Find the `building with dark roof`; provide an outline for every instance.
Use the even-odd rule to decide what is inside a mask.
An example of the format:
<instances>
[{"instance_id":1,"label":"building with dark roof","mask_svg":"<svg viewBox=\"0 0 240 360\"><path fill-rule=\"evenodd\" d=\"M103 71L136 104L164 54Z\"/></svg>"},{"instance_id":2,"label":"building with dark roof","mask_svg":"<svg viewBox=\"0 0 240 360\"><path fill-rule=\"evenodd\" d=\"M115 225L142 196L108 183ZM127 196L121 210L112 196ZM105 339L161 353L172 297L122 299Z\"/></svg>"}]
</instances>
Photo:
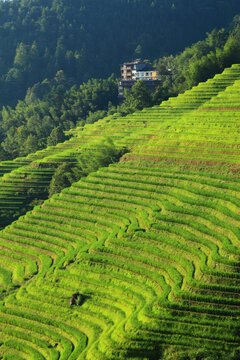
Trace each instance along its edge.
<instances>
[{"instance_id":1,"label":"building with dark roof","mask_svg":"<svg viewBox=\"0 0 240 360\"><path fill-rule=\"evenodd\" d=\"M130 62L126 62L121 65L121 79L118 88L118 92L119 100L122 101L124 97L124 90L126 89L131 90L132 86L139 80L144 81L144 83L147 87L150 92L155 92L156 87L160 85L160 79L158 74L155 68L151 64L147 63L140 59L136 59L135 61Z\"/></svg>"}]
</instances>

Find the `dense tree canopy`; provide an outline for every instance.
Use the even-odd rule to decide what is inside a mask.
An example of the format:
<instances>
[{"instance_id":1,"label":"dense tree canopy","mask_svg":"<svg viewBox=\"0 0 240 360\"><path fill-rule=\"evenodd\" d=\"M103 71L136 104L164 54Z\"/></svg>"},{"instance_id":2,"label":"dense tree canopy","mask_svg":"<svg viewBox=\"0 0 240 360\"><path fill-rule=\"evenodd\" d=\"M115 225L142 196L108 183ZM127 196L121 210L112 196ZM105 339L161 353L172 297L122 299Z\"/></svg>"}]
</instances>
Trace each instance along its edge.
<instances>
[{"instance_id":1,"label":"dense tree canopy","mask_svg":"<svg viewBox=\"0 0 240 360\"><path fill-rule=\"evenodd\" d=\"M116 77L112 76L105 80L99 80L93 79L79 86L73 86L67 91L60 86L47 86L49 93L39 100L35 95L36 86L28 91L25 101L19 101L15 109L9 107L4 107L0 113L0 131L3 149L2 154L8 155L12 157L23 156L49 145L55 145L59 142L63 142L65 138L63 131L74 127L76 124L83 125L87 122L93 122L105 116L107 110L114 105L117 106L117 82ZM42 84L38 83L38 88L49 83L46 79Z\"/></svg>"},{"instance_id":2,"label":"dense tree canopy","mask_svg":"<svg viewBox=\"0 0 240 360\"><path fill-rule=\"evenodd\" d=\"M218 30L214 29L211 33L208 33L206 39L198 42L187 48L181 53L176 56L163 57L156 61L157 69L161 74L165 74L167 69L171 69L170 76L162 76L163 83L155 97L155 101L159 100L159 101L167 99L170 96L175 96L180 92L182 92L196 85L200 82L203 82L217 74L222 72L226 67L230 67L232 64L240 62L240 26L238 23L238 15L234 20L232 24L234 27L230 27L228 30L224 29Z\"/></svg>"},{"instance_id":3,"label":"dense tree canopy","mask_svg":"<svg viewBox=\"0 0 240 360\"><path fill-rule=\"evenodd\" d=\"M116 112L124 116L130 113L155 104L159 104L170 96L174 96L213 76L234 63L240 62L240 28L237 16L233 21L235 26L229 29L214 30L207 34L206 39L198 42L187 48L181 53L175 56L162 57L155 62L161 76L161 83L153 95L149 93L143 82L139 81L133 86L131 91L125 92L125 102L119 107L117 86L118 80L114 75L105 80L98 79L91 79L79 86L75 84L70 87L70 82L63 70L57 72L53 79L45 79L28 88L24 101L18 101L15 109L5 105L0 112L0 122L1 158L23 156L42 148L64 141L65 137L63 132L78 125L83 125L87 123L92 123L105 116Z\"/></svg>"},{"instance_id":4,"label":"dense tree canopy","mask_svg":"<svg viewBox=\"0 0 240 360\"><path fill-rule=\"evenodd\" d=\"M8 0L0 3L0 105L16 105L17 100L23 99L28 88L33 86L47 78L52 79L59 70L63 70L70 84L79 84L93 77L104 78L113 73L119 73L119 63L137 57L153 59L175 53L203 37L206 32L211 30L215 27L225 26L240 10L240 3L235 0L132 0L67 0Z\"/></svg>"},{"instance_id":5,"label":"dense tree canopy","mask_svg":"<svg viewBox=\"0 0 240 360\"><path fill-rule=\"evenodd\" d=\"M226 21L240 9L235 0L223 1L196 1L178 0L174 1L140 0L102 0L101 4L96 0L70 0L66 2L62 0L16 0L0 2L0 50L0 106L0 134L1 148L0 156L2 160L18 156L23 156L42 148L65 140L64 131L76 126L94 122L107 115L115 112L124 115L161 102L211 77L233 63L240 62L240 17L236 14L232 25L225 29L211 31L205 40L201 40L177 55L162 56L178 50L186 44L203 35L204 31ZM94 75L102 78L111 71L119 72L119 62L141 55L150 59L155 58L155 64L161 75L162 83L154 94L149 94L143 83L139 82L125 96L125 100L122 106L118 106L117 89L117 78L113 75L106 80L88 79ZM85 78L87 81L79 85Z\"/></svg>"}]
</instances>

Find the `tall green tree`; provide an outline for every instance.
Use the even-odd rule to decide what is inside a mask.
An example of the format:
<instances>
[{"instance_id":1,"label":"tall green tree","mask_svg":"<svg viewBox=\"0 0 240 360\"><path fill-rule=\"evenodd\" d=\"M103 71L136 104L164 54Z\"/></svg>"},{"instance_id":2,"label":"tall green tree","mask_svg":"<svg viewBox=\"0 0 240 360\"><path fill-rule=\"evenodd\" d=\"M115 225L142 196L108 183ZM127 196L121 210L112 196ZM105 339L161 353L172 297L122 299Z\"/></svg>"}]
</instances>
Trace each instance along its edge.
<instances>
[{"instance_id":1,"label":"tall green tree","mask_svg":"<svg viewBox=\"0 0 240 360\"><path fill-rule=\"evenodd\" d=\"M0 105L6 105L15 106L19 99L23 100L27 90L45 79L53 79L56 73L63 70L69 82L79 84L86 81L90 78L106 78L112 73L118 73L120 63L133 57L140 57L153 59L177 53L190 44L202 38L207 31L227 25L235 15L235 24L238 24L236 14L240 13L240 3L235 0L214 0L208 1L190 0L175 0L174 3L166 0L123 0L119 1L105 0L93 0L89 1L81 0L14 0L10 1L0 1L0 71L1 75L0 84ZM210 46L221 46L219 37L212 36Z\"/></svg>"},{"instance_id":2,"label":"tall green tree","mask_svg":"<svg viewBox=\"0 0 240 360\"><path fill-rule=\"evenodd\" d=\"M61 125L60 125L53 129L50 135L47 139L47 145L50 146L54 146L65 141L67 138L67 137L64 133L63 129Z\"/></svg>"},{"instance_id":3,"label":"tall green tree","mask_svg":"<svg viewBox=\"0 0 240 360\"><path fill-rule=\"evenodd\" d=\"M132 86L131 90L125 90L124 96L124 100L123 104L120 109L121 114L126 114L130 112L134 112L134 111L143 109L144 107L148 107L152 105L153 105L153 99L151 94L148 90L146 86L143 81L139 80Z\"/></svg>"}]
</instances>

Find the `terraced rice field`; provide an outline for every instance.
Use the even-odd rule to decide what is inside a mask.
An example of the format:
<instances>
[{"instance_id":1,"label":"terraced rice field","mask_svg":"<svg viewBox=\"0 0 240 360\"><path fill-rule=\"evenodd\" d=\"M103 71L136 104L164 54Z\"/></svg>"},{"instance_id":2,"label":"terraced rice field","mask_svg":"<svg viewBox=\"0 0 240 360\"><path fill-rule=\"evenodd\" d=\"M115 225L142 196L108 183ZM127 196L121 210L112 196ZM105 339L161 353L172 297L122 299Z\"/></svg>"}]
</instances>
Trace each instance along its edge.
<instances>
[{"instance_id":1,"label":"terraced rice field","mask_svg":"<svg viewBox=\"0 0 240 360\"><path fill-rule=\"evenodd\" d=\"M67 159L74 161L74 155L92 147L106 135L111 135L117 147L127 147L130 151L123 156L120 162L99 170L52 197L0 232L0 283L2 288L0 306L0 359L77 359L81 360L161 359L162 353L171 346L181 350L203 348L223 355L239 347L240 335L240 162L240 65L235 65L222 74L163 104L122 118L113 117L104 119L83 129L74 130L74 137L65 143L11 163L0 164L9 174L3 174L0 191L4 182L14 180L24 172L38 183L40 177L49 182L52 162ZM76 293L82 294L79 305L70 305L69 300Z\"/></svg>"}]
</instances>

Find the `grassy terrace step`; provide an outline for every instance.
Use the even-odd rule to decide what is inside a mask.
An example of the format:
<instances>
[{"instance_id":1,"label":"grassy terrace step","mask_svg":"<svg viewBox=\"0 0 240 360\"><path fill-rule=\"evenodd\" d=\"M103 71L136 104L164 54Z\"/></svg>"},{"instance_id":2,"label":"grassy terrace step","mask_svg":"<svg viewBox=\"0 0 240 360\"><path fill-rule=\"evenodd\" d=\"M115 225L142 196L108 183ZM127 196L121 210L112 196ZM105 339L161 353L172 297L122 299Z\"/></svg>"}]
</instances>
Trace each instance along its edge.
<instances>
[{"instance_id":1,"label":"grassy terrace step","mask_svg":"<svg viewBox=\"0 0 240 360\"><path fill-rule=\"evenodd\" d=\"M198 162L207 165L208 162L213 165L218 162L225 165L225 167L235 170L235 167L239 168L239 161L236 153L232 151L232 148L239 148L239 136L236 130L239 127L238 122L239 117L238 113L238 109L240 105L239 98L239 81L237 80L233 86L227 88L209 101L207 101L198 109L190 113L184 115L172 124L169 122L168 126L159 127L159 135L155 136L147 143L147 148L140 144L135 151L128 155L131 159L147 161L155 160L155 162L160 162L168 160L168 162L176 162L184 164ZM219 148L223 147L225 151L219 151L217 155L214 147ZM196 148L195 144L201 142L201 147ZM209 149L210 140L211 144ZM173 145L174 141L176 145Z\"/></svg>"},{"instance_id":2,"label":"grassy terrace step","mask_svg":"<svg viewBox=\"0 0 240 360\"><path fill-rule=\"evenodd\" d=\"M136 294L141 294L142 300L140 303L152 304L145 314L146 310L141 314L141 319L145 319L144 323L149 332L149 338L151 342L151 335L150 337L151 330L155 329L157 325L157 319L153 320L155 311L153 305L159 297L158 303L160 301L159 305L163 306L166 310L168 315L167 316L171 318L169 311L174 308L177 314L179 310L187 313L187 310L197 314L201 317L203 310L207 313L212 322L216 313L223 318L223 325L226 317L233 318L239 314L238 305L238 299L234 300L223 295L225 289L224 284L219 289L221 295L220 297L212 296L209 292L211 289L211 284L209 284L208 290L208 295L203 296L203 292L200 296L195 290L201 285L200 289L204 292L204 283L200 282L202 270L203 275L206 270L206 265L203 261L203 266L200 272L202 258L204 254L204 243L202 250L189 245L189 239L188 242L188 247L183 248L181 254L178 258L174 255L174 246L178 248L179 245L176 245L176 239L174 244L174 236L172 242L169 243L167 251L163 249L160 252L160 248L153 246L157 239L153 237L152 249L149 242L151 236L147 242L145 241L146 250L144 250L143 241L141 246L141 256L139 256L139 249L135 244L137 239L138 231L135 236L134 227L131 231L126 231L126 241L123 232L123 238L118 240L112 234L113 238L108 236L105 240L105 245L103 248L96 244L97 247L89 251L89 256L83 252L78 255L79 260L77 264L73 266L77 272L82 271L86 274L85 266L82 270L80 270L86 260L90 267L90 275L91 273L91 268L104 269L104 273L108 273L111 279L111 283L113 282L113 270L116 269L114 272L119 273L119 271L124 275L121 281L128 284L133 288L130 281L134 273L135 287L137 286L137 279L139 278L141 290L138 290ZM106 211L107 202L104 201L104 207L101 205L102 201L100 200L105 198L105 194L112 193L112 186L102 179L115 179L116 185L118 184L117 188L124 190L118 191L120 195L127 192L126 190L129 186L132 187L129 175L127 177L127 182L130 185L119 186L120 177L116 177L117 174L121 175L121 169L114 165L113 169L115 175L116 176L111 176L111 169L98 172L95 177L98 173L102 180L98 182L94 181L95 185L93 191L93 197L98 201L93 205L85 205L85 210L91 217L97 221L95 227L102 226L99 215L99 210L102 209L102 211L105 215L105 222L112 218L111 223L116 221L112 217L114 213L118 214L117 209L122 208L120 199L118 199L118 205L112 207L111 203L108 211ZM229 338L227 341L227 337L222 337L222 333L213 337L210 335L211 331L207 325L206 327L206 334L203 338L202 329L201 327L197 332L197 326L195 329L195 336L192 333L191 342L199 345L201 341L205 341L206 345L212 348L221 348L221 342L224 340L225 345L233 346L238 342L235 338L235 327L232 331L232 335L228 334ZM71 189L65 191L61 196L57 196L46 204L46 215L48 208L48 203L54 209L56 216L58 212L57 209L62 209L59 215L59 220L68 214L71 219L74 213L73 210L76 209L76 216L77 214L77 208L78 200L76 197L76 203L72 204L71 201L63 201L68 193L71 193ZM126 199L123 204L125 209L132 213L131 208L136 205L135 200L132 204L131 198L136 199L137 196L140 202L143 197L144 192L149 192L149 196L144 196L146 198L152 197L152 205L158 206L158 202L155 196L150 196L150 192L152 182L148 172L145 177L142 175L137 179L133 177L134 182L139 184L140 179L145 180L145 190L141 190L141 195L138 190L135 191L134 196L129 196L131 193L129 191L127 204L130 210L126 205ZM168 320L165 319L158 333L159 339L165 339L164 342L169 343L178 344L180 340L177 340L176 334L187 337L187 333L189 332L189 327L184 331L177 332L177 328L174 327L170 333L168 329ZM109 318L108 322L106 316L104 321L110 324L104 327L99 312L99 303L97 300L96 305L98 309L94 311L94 301L90 303L86 299L85 307L91 309L92 317L90 323L101 324L102 330L102 335L103 339L106 337L107 329L111 330L111 322L109 323L111 317L109 313ZM59 243L61 233L59 233L58 228L54 229L51 225L51 232L48 226L47 222L42 220L40 215L39 224L42 233L49 234L44 236L45 241L47 240L50 246L53 250L55 242L52 242L53 238L52 238L54 231ZM25 229L25 237L29 232L29 225L34 219L35 227L36 224L38 209L35 217L35 211L31 214L27 215L22 221L21 229ZM85 196L91 188L90 186L94 178L89 177L86 181L75 185L76 189L80 184L80 197ZM195 258L194 265L196 269L199 268L198 273L199 271L198 280L193 277L191 281L191 263L193 258ZM210 274L227 277L234 275L234 269L233 272L219 272L214 271ZM142 327L142 321L136 319L132 325L132 319L129 324L130 328L138 326ZM106 351L106 348L100 347L100 342L98 347L93 350L90 346L89 353L91 354L95 351L99 352ZM83 288L84 280L82 280L82 285L77 283L72 285L74 291ZM38 238L35 240L33 236L31 242L33 246L38 248L40 244ZM183 298L186 302L185 293L187 294L187 298L189 303L188 307L181 305L181 298ZM182 280L186 272L189 273L189 279L184 286ZM24 293L21 295L24 299L32 304L34 303L32 297L28 299ZM14 233L17 239L20 234L17 226L17 229L10 233ZM131 225L120 221L118 226L122 226L126 229L126 225L130 226ZM114 334L110 343L113 348L116 341ZM212 287L213 294L216 290L216 285L214 285L214 281L209 279L208 281L213 282ZM192 186L191 181L188 176L186 188L190 188L188 184L191 184L190 191ZM237 288L233 286L234 287L230 287L230 291L237 293ZM82 213L84 209L82 208L83 204L80 199L79 205ZM68 211L65 215L62 208L65 202L65 207ZM82 320L82 310L84 307L79 309L80 313L79 315ZM132 340L132 347L134 347L134 335L129 343L130 344ZM77 216L80 221L79 228L81 228L81 216ZM159 180L159 191L163 185ZM123 170L123 180L126 175L126 171ZM100 189L101 199L94 195L98 195ZM210 188L210 183L213 182L210 177L208 180ZM29 292L32 285L27 286L28 292ZM50 301L49 299L46 306L50 307ZM72 226L64 230L71 231ZM96 284L93 284L93 288L96 292ZM235 267L235 263L232 259L232 266ZM152 300L148 297L152 292ZM167 297L164 301L164 291ZM184 344L189 344L186 338ZM235 191L236 191L238 184L235 185ZM134 226L139 226L139 221ZM62 273L63 281L65 272ZM230 193L233 190L225 190ZM151 207L147 212L151 213ZM173 182L171 187L175 188ZM163 241L161 234L159 238ZM225 284L227 292L229 289ZM20 305L19 299L16 303ZM129 239L133 239L129 244ZM105 284L109 286L109 281ZM114 302L114 306L117 306L116 302ZM192 328L192 323L188 325ZM11 305L11 301L8 306L7 302L7 307ZM72 213L69 211L72 207ZM35 234L31 231L32 236ZM201 179L198 178L200 184ZM86 193L84 193L84 189L86 189ZM204 193L206 197L206 189ZM37 226L34 230L38 230ZM9 234L9 230L5 233ZM181 236L185 236L183 232ZM221 261L220 257L217 261ZM189 293L189 285L191 291ZM106 312L106 304L104 307ZM178 327L178 323L174 324ZM164 331L167 331L167 336ZM126 335L122 334L123 338ZM99 234L102 233L100 229ZM142 236L145 234L143 231ZM42 235L39 236L43 239ZM127 246L126 250L123 249ZM54 286L55 282L51 285ZM170 250L171 246L173 250ZM71 270L71 264L69 268ZM46 300L46 294L45 296L45 302ZM205 307L201 304L205 304ZM214 322L213 324L210 326L214 326ZM212 188L214 187L212 183ZM155 190L153 194L157 191ZM116 227L116 222L114 226ZM170 263L168 262L172 259ZM88 321L90 320L88 316ZM217 327L217 322L215 326ZM155 337L157 336L155 332ZM179 284L180 286L178 291ZM108 337L107 340L109 342Z\"/></svg>"},{"instance_id":3,"label":"grassy terrace step","mask_svg":"<svg viewBox=\"0 0 240 360\"><path fill-rule=\"evenodd\" d=\"M6 170L0 182L0 193L4 194L0 198L0 211L11 210L16 212L19 208L20 213L23 206L28 204L28 189L32 188L39 189L39 193L44 193L50 182L54 171L53 164L64 162L75 162L78 152L90 147L94 148L94 144L110 133L117 146L135 147L138 142L145 143L155 134L157 125L162 134L164 133L163 128L174 119L174 122L188 112L190 112L226 88L226 86L233 84L236 79L238 74L233 67L233 76L226 75L218 76L213 80L194 88L193 90L181 95L177 98L173 98L159 106L130 115L123 119L116 118L113 116L108 119L101 120L95 124L86 126L78 135L62 144L39 151L37 153L28 155L24 160L20 158L12 162L2 163L2 174ZM161 155L169 158L176 157L173 152L167 153L166 152ZM133 152L131 156L141 157L141 151ZM232 156L230 161L235 164L239 161ZM6 220L2 212L2 226L6 224ZM229 162L229 158L226 155L224 161ZM152 155L144 153L144 157ZM49 164L49 168L41 168ZM162 125L159 128L159 120ZM201 160L208 160L206 157ZM201 92L201 97L197 95Z\"/></svg>"},{"instance_id":4,"label":"grassy terrace step","mask_svg":"<svg viewBox=\"0 0 240 360\"><path fill-rule=\"evenodd\" d=\"M158 106L120 118L114 115L82 128L72 130L74 137L66 142L1 166L7 170L0 183L0 199L20 207L28 187L45 187L50 180L53 170L51 166L54 162L75 161L76 155L92 147L107 135L111 135L117 147L127 146L130 151L119 163L99 170L52 197L0 232L0 283L3 289L0 295L0 323L1 337L0 356L17 359L52 359L107 360L160 358L161 349L172 345L181 348L205 348L223 353L239 347L240 292L239 288L240 270L240 179L238 171L239 160L238 105L240 66L236 65L210 80ZM82 295L80 305L68 305L71 296L78 292ZM13 194L17 186L19 194L14 200Z\"/></svg>"},{"instance_id":5,"label":"grassy terrace step","mask_svg":"<svg viewBox=\"0 0 240 360\"><path fill-rule=\"evenodd\" d=\"M46 190L56 169L52 168L36 171L38 170L34 168L30 168L22 167L3 175L0 181L0 212L1 218L0 222L2 226L3 226L8 216L10 216L8 211L6 216L4 215L5 208L9 211L19 211L30 203L35 195L39 194L40 199L43 196L47 197L47 192ZM33 193L33 189L35 189L35 193Z\"/></svg>"}]
</instances>

